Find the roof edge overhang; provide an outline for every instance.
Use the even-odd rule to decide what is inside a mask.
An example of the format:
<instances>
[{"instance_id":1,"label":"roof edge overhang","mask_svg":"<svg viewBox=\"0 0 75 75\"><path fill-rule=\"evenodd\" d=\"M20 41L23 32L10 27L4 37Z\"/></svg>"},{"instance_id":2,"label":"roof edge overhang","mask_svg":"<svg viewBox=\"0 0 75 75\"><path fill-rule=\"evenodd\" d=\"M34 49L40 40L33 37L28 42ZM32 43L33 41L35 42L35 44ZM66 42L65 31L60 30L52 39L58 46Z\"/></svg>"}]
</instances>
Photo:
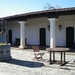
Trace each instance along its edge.
<instances>
[{"instance_id":1,"label":"roof edge overhang","mask_svg":"<svg viewBox=\"0 0 75 75\"><path fill-rule=\"evenodd\" d=\"M57 18L61 15L70 15L75 14L75 7L70 7L72 8L64 8L56 9L46 10L40 11L32 12L21 14L14 15L5 17L2 18L9 21L10 20L26 20L30 18L43 17L56 18Z\"/></svg>"}]
</instances>

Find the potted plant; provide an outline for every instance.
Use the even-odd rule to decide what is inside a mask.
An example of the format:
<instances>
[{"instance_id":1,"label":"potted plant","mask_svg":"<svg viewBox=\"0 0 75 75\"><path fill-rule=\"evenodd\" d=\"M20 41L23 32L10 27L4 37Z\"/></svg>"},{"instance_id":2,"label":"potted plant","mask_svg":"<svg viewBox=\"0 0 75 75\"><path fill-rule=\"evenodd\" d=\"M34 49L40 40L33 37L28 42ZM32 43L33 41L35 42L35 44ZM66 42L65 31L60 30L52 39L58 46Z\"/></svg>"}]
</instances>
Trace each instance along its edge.
<instances>
[{"instance_id":1,"label":"potted plant","mask_svg":"<svg viewBox=\"0 0 75 75\"><path fill-rule=\"evenodd\" d=\"M6 42L2 42L0 39L0 61L6 61L10 59L12 59L10 49L10 44L7 43L7 40L4 41ZM7 31L6 26L7 25L5 20L1 19L0 20L0 37L2 35L7 35ZM6 36L4 37L7 38Z\"/></svg>"}]
</instances>

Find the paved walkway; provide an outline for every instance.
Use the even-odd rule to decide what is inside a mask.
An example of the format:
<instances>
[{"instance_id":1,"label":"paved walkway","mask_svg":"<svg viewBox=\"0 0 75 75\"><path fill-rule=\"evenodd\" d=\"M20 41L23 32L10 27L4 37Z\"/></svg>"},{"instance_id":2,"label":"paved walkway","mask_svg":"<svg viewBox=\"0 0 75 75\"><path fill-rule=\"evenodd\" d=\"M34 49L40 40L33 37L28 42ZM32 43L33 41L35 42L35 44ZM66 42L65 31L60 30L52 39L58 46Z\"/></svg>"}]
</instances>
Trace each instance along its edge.
<instances>
[{"instance_id":1,"label":"paved walkway","mask_svg":"<svg viewBox=\"0 0 75 75\"><path fill-rule=\"evenodd\" d=\"M0 75L75 75L75 65L74 61L75 53L69 53L71 52L67 53L66 54L66 59L68 62L65 66L61 66L56 64L50 65L49 64L49 53L48 52L44 50L43 52L45 52L45 53L44 57L43 55L44 61L42 60L38 61L34 60L32 60L34 56L33 51L34 50L28 49L20 50L16 48L11 48L11 54L13 59L7 62L0 62ZM56 55L56 60L57 58L60 59L59 54L58 52Z\"/></svg>"}]
</instances>

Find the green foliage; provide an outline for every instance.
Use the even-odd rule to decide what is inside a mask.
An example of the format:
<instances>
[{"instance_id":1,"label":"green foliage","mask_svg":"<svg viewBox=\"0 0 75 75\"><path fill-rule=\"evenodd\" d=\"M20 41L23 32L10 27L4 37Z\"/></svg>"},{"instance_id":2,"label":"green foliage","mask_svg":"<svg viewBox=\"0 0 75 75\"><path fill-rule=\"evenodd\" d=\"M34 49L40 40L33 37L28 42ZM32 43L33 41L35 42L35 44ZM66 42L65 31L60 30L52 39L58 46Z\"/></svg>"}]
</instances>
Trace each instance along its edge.
<instances>
[{"instance_id":1,"label":"green foliage","mask_svg":"<svg viewBox=\"0 0 75 75\"><path fill-rule=\"evenodd\" d=\"M6 45L6 43L2 42L0 42L0 45Z\"/></svg>"}]
</instances>

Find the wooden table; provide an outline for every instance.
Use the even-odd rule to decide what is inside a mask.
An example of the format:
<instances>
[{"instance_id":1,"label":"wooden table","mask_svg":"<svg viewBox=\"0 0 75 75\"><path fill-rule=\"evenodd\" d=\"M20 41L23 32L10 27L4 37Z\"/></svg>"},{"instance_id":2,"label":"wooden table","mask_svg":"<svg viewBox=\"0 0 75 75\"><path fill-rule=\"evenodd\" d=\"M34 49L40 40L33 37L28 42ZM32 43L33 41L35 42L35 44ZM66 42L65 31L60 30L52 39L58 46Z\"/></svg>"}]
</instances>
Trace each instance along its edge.
<instances>
[{"instance_id":1,"label":"wooden table","mask_svg":"<svg viewBox=\"0 0 75 75\"><path fill-rule=\"evenodd\" d=\"M58 52L60 53L60 59L59 63L60 65L64 65L66 63L65 58L65 52L69 50L69 48L51 48L48 50L50 54L50 64L57 63L57 61L55 59L55 53ZM53 54L53 61L52 58L52 52Z\"/></svg>"}]
</instances>

